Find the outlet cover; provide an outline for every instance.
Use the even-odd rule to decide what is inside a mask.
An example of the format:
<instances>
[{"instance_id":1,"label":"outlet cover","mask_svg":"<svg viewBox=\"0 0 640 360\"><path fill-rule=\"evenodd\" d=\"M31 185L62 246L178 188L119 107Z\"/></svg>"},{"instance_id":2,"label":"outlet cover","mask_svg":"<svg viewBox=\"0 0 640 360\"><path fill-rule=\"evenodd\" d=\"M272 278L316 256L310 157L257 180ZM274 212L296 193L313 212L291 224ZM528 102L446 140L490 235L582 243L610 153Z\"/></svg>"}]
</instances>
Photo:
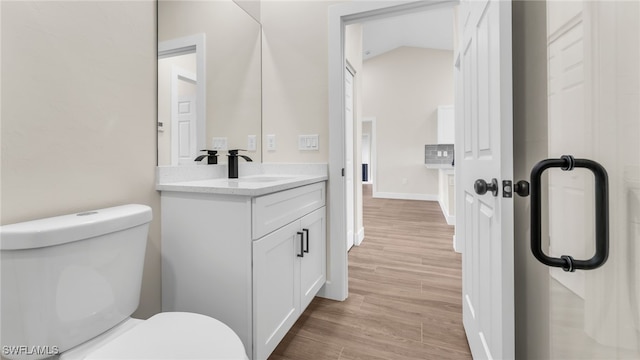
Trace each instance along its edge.
<instances>
[{"instance_id":1,"label":"outlet cover","mask_svg":"<svg viewBox=\"0 0 640 360\"><path fill-rule=\"evenodd\" d=\"M256 151L257 147L257 140L256 135L248 135L247 151Z\"/></svg>"},{"instance_id":2,"label":"outlet cover","mask_svg":"<svg viewBox=\"0 0 640 360\"><path fill-rule=\"evenodd\" d=\"M267 148L268 151L275 151L276 149L276 137L274 134L270 134L266 136Z\"/></svg>"}]
</instances>

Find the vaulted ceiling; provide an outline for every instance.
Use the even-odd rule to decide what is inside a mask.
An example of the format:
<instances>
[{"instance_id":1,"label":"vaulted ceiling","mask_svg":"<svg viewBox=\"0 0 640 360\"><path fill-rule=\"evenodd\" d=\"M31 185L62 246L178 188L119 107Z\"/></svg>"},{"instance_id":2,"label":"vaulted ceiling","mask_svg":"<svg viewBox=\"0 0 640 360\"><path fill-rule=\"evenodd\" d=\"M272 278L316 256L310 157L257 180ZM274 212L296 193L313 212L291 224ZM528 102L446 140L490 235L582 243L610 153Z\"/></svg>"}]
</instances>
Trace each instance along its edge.
<instances>
[{"instance_id":1,"label":"vaulted ceiling","mask_svg":"<svg viewBox=\"0 0 640 360\"><path fill-rule=\"evenodd\" d=\"M453 50L453 8L442 8L367 22L363 24L363 56L364 60L374 57L402 46L418 47L449 50Z\"/></svg>"}]
</instances>

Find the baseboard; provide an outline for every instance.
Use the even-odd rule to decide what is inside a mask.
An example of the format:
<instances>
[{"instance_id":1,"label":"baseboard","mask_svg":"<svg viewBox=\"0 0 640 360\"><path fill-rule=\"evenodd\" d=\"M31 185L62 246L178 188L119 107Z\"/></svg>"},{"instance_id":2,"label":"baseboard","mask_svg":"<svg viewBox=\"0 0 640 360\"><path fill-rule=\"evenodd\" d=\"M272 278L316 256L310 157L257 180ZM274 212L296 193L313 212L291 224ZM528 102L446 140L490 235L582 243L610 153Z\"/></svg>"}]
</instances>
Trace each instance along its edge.
<instances>
[{"instance_id":1,"label":"baseboard","mask_svg":"<svg viewBox=\"0 0 640 360\"><path fill-rule=\"evenodd\" d=\"M445 219L446 219L448 225L456 226L455 225L455 215L445 215Z\"/></svg>"},{"instance_id":2,"label":"baseboard","mask_svg":"<svg viewBox=\"0 0 640 360\"><path fill-rule=\"evenodd\" d=\"M343 295L339 288L328 279L316 295L316 296L329 299L331 300L342 301L346 300L347 296L346 291Z\"/></svg>"},{"instance_id":3,"label":"baseboard","mask_svg":"<svg viewBox=\"0 0 640 360\"><path fill-rule=\"evenodd\" d=\"M364 227L361 227L357 232L357 233L354 245L359 246L361 246L360 245L364 239Z\"/></svg>"},{"instance_id":4,"label":"baseboard","mask_svg":"<svg viewBox=\"0 0 640 360\"><path fill-rule=\"evenodd\" d=\"M453 238L453 247L454 251L458 253L462 253L462 250L460 245L457 241L456 235L454 233Z\"/></svg>"},{"instance_id":5,"label":"baseboard","mask_svg":"<svg viewBox=\"0 0 640 360\"><path fill-rule=\"evenodd\" d=\"M448 215L445 209L445 207L442 201L440 200L438 200L438 202L440 206L442 212L448 225L455 225L455 215Z\"/></svg>"},{"instance_id":6,"label":"baseboard","mask_svg":"<svg viewBox=\"0 0 640 360\"><path fill-rule=\"evenodd\" d=\"M380 192L376 192L372 194L374 198L398 199L403 200L412 200L433 201L438 201L438 194L423 194L401 193Z\"/></svg>"}]
</instances>

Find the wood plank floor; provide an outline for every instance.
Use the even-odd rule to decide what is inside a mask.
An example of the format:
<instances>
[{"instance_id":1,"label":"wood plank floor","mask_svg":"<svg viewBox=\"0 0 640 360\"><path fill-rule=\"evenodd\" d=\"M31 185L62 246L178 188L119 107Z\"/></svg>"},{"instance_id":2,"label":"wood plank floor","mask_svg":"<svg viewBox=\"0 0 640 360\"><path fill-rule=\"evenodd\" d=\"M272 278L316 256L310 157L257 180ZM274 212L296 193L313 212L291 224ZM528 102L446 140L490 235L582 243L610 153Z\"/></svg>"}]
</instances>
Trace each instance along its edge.
<instances>
[{"instance_id":1,"label":"wood plank floor","mask_svg":"<svg viewBox=\"0 0 640 360\"><path fill-rule=\"evenodd\" d=\"M461 285L461 256L452 250L453 227L447 225L437 202L379 199L371 198L371 187L366 185L363 198L365 238L361 246L352 248L349 254L349 297L344 303L316 297L271 356L271 360L346 360L365 359L369 360L388 359L472 359L462 324Z\"/></svg>"}]
</instances>

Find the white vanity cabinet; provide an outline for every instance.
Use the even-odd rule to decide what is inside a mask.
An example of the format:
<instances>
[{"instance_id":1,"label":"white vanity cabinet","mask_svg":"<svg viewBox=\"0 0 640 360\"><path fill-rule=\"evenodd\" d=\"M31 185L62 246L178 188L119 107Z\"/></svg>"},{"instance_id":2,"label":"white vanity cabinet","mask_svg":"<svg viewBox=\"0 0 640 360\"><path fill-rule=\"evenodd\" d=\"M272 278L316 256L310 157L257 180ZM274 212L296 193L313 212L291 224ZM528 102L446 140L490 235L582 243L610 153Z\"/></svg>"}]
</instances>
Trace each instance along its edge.
<instances>
[{"instance_id":1,"label":"white vanity cabinet","mask_svg":"<svg viewBox=\"0 0 640 360\"><path fill-rule=\"evenodd\" d=\"M253 242L253 279L254 335L255 359L266 359L282 339L325 282L326 267L325 206L287 225Z\"/></svg>"},{"instance_id":2,"label":"white vanity cabinet","mask_svg":"<svg viewBox=\"0 0 640 360\"><path fill-rule=\"evenodd\" d=\"M248 355L253 360L266 359L282 339L326 281L326 218L325 211L326 187L324 181L260 196L233 195L170 191L163 191L161 195L162 209L162 311L183 311L200 313L216 318L231 327L242 340Z\"/></svg>"}]
</instances>

